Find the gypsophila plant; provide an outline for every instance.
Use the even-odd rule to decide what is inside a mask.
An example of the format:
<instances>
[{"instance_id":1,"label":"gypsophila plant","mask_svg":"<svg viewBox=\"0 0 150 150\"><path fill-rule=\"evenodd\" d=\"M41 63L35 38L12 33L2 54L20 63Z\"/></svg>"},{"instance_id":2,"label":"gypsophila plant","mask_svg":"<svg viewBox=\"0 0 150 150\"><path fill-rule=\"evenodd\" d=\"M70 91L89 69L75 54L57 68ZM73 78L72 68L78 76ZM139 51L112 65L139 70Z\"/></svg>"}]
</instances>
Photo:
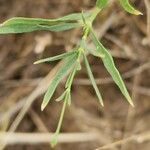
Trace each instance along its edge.
<instances>
[{"instance_id":1,"label":"gypsophila plant","mask_svg":"<svg viewBox=\"0 0 150 150\"><path fill-rule=\"evenodd\" d=\"M81 70L81 59L83 59L87 70L87 73L92 84L99 101L102 106L104 105L103 102L102 97L97 86L89 63L86 54L87 51L91 54L101 59L105 67L112 77L114 81L128 102L133 106L134 106L129 94L123 81L120 74L115 66L113 59L110 53L102 44L97 37L95 32L93 28L93 22L97 16L107 4L109 0L96 0L96 6L91 11L87 12L69 14L69 15L56 19L51 19L31 18L15 17L6 21L0 25L0 34L17 33L21 33L30 32L38 30L56 31L56 32L69 30L75 28L82 28L82 36L79 42L73 49L68 52L55 56L36 61L34 64L37 64L47 62L57 61L63 59L63 64L57 72L50 83L50 84L45 95L41 107L42 112L50 101L58 85L67 73L70 73L66 81L64 92L56 99L57 102L62 101L63 104L60 117L56 131L51 141L51 145L54 146L56 145L62 122L66 106L71 104L71 87L75 76L77 71ZM134 9L130 4L128 0L118 0L123 8L128 12L135 15L142 15L142 13ZM88 51L87 47L87 38L91 38L96 50L92 51L93 50Z\"/></svg>"}]
</instances>

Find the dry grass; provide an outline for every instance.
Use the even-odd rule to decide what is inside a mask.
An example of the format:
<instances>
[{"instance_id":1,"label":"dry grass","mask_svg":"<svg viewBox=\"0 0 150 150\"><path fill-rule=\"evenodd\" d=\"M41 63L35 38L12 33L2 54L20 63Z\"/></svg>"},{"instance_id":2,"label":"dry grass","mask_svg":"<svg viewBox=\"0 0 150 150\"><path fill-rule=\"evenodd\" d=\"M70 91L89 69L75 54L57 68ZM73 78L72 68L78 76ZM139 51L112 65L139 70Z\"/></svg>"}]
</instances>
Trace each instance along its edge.
<instances>
[{"instance_id":1,"label":"dry grass","mask_svg":"<svg viewBox=\"0 0 150 150\"><path fill-rule=\"evenodd\" d=\"M65 117L62 132L60 136L60 144L55 148L68 150L77 149L89 150L93 149L130 150L141 149L148 150L150 146L150 123L149 119L150 111L150 105L149 101L150 97L150 64L149 60L150 56L150 17L149 0L135 1L136 6L145 14L141 17L135 17L127 14L119 8L114 0L109 7L104 10L95 23L95 28L104 45L110 49L113 56L132 95L136 107L134 109L129 107L122 97L103 67L103 65L91 57L89 59L93 67L93 71L97 79L97 83L101 89L104 97L105 108L100 108L96 101L96 97L93 92L84 70L77 75L73 88L72 105L67 111ZM52 102L44 112L40 112L40 106L43 94L56 70L60 67L61 61L57 64L46 64L35 66L32 63L38 58L46 56L58 54L64 50L72 48L80 36L80 30L75 30L59 34L50 33L44 32L36 32L28 34L0 36L0 122L1 132L0 134L1 146L6 146L5 149L12 150L28 149L29 150L39 149L44 150L49 149L49 137L56 127L60 105ZM53 18L70 12L79 11L83 9L90 9L95 3L89 0L79 0L75 1L63 0L59 1L49 0L42 1L42 0L33 1L27 0L22 1L16 0L11 1L0 0L0 16L2 21L13 16L44 17ZM54 97L60 94L63 88L63 80ZM89 40L89 48L93 47ZM43 39L45 44L40 44Z\"/></svg>"}]
</instances>

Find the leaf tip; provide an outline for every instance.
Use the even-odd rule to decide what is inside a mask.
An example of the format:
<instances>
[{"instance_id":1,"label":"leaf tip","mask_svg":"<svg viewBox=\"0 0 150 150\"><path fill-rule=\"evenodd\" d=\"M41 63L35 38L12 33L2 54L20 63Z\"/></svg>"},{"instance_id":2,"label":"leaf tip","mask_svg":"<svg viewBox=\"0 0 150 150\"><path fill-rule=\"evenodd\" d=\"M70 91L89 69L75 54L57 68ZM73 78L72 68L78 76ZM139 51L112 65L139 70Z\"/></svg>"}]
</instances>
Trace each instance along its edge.
<instances>
[{"instance_id":1,"label":"leaf tip","mask_svg":"<svg viewBox=\"0 0 150 150\"><path fill-rule=\"evenodd\" d=\"M135 10L134 13L136 15L143 15L143 13L137 10Z\"/></svg>"},{"instance_id":2,"label":"leaf tip","mask_svg":"<svg viewBox=\"0 0 150 150\"><path fill-rule=\"evenodd\" d=\"M39 64L38 61L36 61L32 64Z\"/></svg>"},{"instance_id":3,"label":"leaf tip","mask_svg":"<svg viewBox=\"0 0 150 150\"><path fill-rule=\"evenodd\" d=\"M104 107L104 103L102 98L100 99L99 100L99 101L102 107Z\"/></svg>"},{"instance_id":4,"label":"leaf tip","mask_svg":"<svg viewBox=\"0 0 150 150\"><path fill-rule=\"evenodd\" d=\"M130 100L130 105L133 107L135 107L134 103L131 101Z\"/></svg>"},{"instance_id":5,"label":"leaf tip","mask_svg":"<svg viewBox=\"0 0 150 150\"><path fill-rule=\"evenodd\" d=\"M127 99L129 103L132 107L135 107L133 102L130 96L128 97L127 98Z\"/></svg>"},{"instance_id":6,"label":"leaf tip","mask_svg":"<svg viewBox=\"0 0 150 150\"><path fill-rule=\"evenodd\" d=\"M35 61L33 64L39 64L43 62L40 60Z\"/></svg>"},{"instance_id":7,"label":"leaf tip","mask_svg":"<svg viewBox=\"0 0 150 150\"><path fill-rule=\"evenodd\" d=\"M42 103L41 107L41 111L43 111L45 109L46 105L45 103Z\"/></svg>"}]
</instances>

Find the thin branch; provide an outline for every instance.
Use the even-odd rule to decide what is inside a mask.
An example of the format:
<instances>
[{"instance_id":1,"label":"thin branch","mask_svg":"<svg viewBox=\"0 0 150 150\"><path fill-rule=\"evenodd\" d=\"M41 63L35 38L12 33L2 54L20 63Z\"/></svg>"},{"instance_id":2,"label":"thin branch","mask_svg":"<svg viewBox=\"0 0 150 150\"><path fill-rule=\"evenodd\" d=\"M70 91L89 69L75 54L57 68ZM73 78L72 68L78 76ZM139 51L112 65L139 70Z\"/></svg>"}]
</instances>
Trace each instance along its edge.
<instances>
[{"instance_id":1,"label":"thin branch","mask_svg":"<svg viewBox=\"0 0 150 150\"><path fill-rule=\"evenodd\" d=\"M123 144L125 144L132 141L139 143L144 143L142 142L149 141L150 139L150 132L146 132L138 135L134 135L125 139L112 143L98 148L95 150L100 150L111 149L117 146L119 146Z\"/></svg>"},{"instance_id":2,"label":"thin branch","mask_svg":"<svg viewBox=\"0 0 150 150\"><path fill-rule=\"evenodd\" d=\"M56 67L52 69L48 75L41 81L37 87L29 96L26 100L26 102L22 109L17 116L14 121L11 125L9 131L13 132L14 131L15 131L18 126L25 115L34 101L35 101L37 97L44 93L48 87L49 83L50 82L52 78L55 74L58 68L61 66L62 62L61 60L60 64L59 62Z\"/></svg>"},{"instance_id":3,"label":"thin branch","mask_svg":"<svg viewBox=\"0 0 150 150\"><path fill-rule=\"evenodd\" d=\"M148 0L144 0L146 8L147 14L147 38L149 44L150 42L150 1Z\"/></svg>"},{"instance_id":4,"label":"thin branch","mask_svg":"<svg viewBox=\"0 0 150 150\"><path fill-rule=\"evenodd\" d=\"M22 108L22 109L19 113L18 119L19 118L21 118L14 121L17 123L13 123L16 125L12 125L15 127L12 127L11 131L15 129L20 123L24 116L25 115L32 104L36 99L39 96L45 92L47 88L48 84L50 81L52 76L57 69L57 68L58 67L54 68L52 72L51 72L40 82L35 90L28 96L17 103L16 104L16 105L6 112L5 111L4 115L0 116L0 123L5 118L10 117L17 112ZM108 19L105 21L100 30L96 31L98 32L98 37L100 38L105 34L112 24L116 19L116 14L111 14L113 15L110 15ZM90 43L89 42L89 47L91 48L94 46ZM25 104L26 101L26 106Z\"/></svg>"},{"instance_id":5,"label":"thin branch","mask_svg":"<svg viewBox=\"0 0 150 150\"><path fill-rule=\"evenodd\" d=\"M3 132L5 133L0 133L0 144L1 144L5 143L6 145L23 144L40 144L45 143L49 144L51 138L53 134L54 133L17 133ZM98 140L98 134L94 133L60 133L58 139L58 143L71 143L82 142L86 142Z\"/></svg>"}]
</instances>

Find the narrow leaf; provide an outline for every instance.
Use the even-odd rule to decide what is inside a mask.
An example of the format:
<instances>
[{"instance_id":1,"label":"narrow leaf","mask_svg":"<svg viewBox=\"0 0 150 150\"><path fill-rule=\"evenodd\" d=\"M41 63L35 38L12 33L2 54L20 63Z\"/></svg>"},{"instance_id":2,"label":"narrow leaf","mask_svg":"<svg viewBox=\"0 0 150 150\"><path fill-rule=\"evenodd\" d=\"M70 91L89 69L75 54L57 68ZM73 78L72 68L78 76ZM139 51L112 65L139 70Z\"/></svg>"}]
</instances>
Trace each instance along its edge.
<instances>
[{"instance_id":1,"label":"narrow leaf","mask_svg":"<svg viewBox=\"0 0 150 150\"><path fill-rule=\"evenodd\" d=\"M6 21L1 24L0 25L0 34L15 33L21 33L30 32L38 30L42 30L57 31L61 31L68 30L74 28L80 27L82 25L78 22L83 20L82 19L81 13L75 13L56 19L51 19L33 18L15 17L10 19ZM89 17L91 13L84 13L86 19L87 18Z\"/></svg>"},{"instance_id":2,"label":"narrow leaf","mask_svg":"<svg viewBox=\"0 0 150 150\"><path fill-rule=\"evenodd\" d=\"M58 23L58 24L50 26L48 25L37 25L41 28L38 30L45 30L58 32L63 31L69 30L74 28L78 28L81 27L81 24L77 23Z\"/></svg>"},{"instance_id":3,"label":"narrow leaf","mask_svg":"<svg viewBox=\"0 0 150 150\"><path fill-rule=\"evenodd\" d=\"M65 85L65 88L70 88L71 86L75 75L78 67L78 62L76 62L76 63L68 77Z\"/></svg>"},{"instance_id":4,"label":"narrow leaf","mask_svg":"<svg viewBox=\"0 0 150 150\"><path fill-rule=\"evenodd\" d=\"M70 14L56 19L52 19L36 18L32 18L18 17L14 17L5 21L5 22L0 25L2 25L6 26L14 24L35 24L33 25L38 24L39 24L43 25L41 24L48 25L55 24L59 22L66 22L82 20L82 18L81 13L72 13L74 14ZM84 14L85 18L86 18L90 17L91 13L87 12L85 13Z\"/></svg>"},{"instance_id":5,"label":"narrow leaf","mask_svg":"<svg viewBox=\"0 0 150 150\"><path fill-rule=\"evenodd\" d=\"M66 93L66 91L62 93L55 101L59 102L60 101L64 100Z\"/></svg>"},{"instance_id":6,"label":"narrow leaf","mask_svg":"<svg viewBox=\"0 0 150 150\"><path fill-rule=\"evenodd\" d=\"M85 55L84 56L84 60L87 71L87 72L92 84L97 96L102 106L104 106L103 102L102 97L97 86L92 72L88 61Z\"/></svg>"},{"instance_id":7,"label":"narrow leaf","mask_svg":"<svg viewBox=\"0 0 150 150\"><path fill-rule=\"evenodd\" d=\"M14 17L12 18L7 20L0 25L5 26L13 25L22 24L26 24L30 25L41 24L47 24L48 25L55 24L58 22L54 19L50 19L36 18L32 18L18 17Z\"/></svg>"},{"instance_id":8,"label":"narrow leaf","mask_svg":"<svg viewBox=\"0 0 150 150\"><path fill-rule=\"evenodd\" d=\"M76 51L72 51L68 52L55 56L43 59L39 60L33 63L36 64L37 64L41 63L54 61L66 58L67 57L76 53Z\"/></svg>"},{"instance_id":9,"label":"narrow leaf","mask_svg":"<svg viewBox=\"0 0 150 150\"><path fill-rule=\"evenodd\" d=\"M136 15L143 15L140 11L136 10L129 2L129 0L119 0L122 7L129 13Z\"/></svg>"},{"instance_id":10,"label":"narrow leaf","mask_svg":"<svg viewBox=\"0 0 150 150\"><path fill-rule=\"evenodd\" d=\"M105 67L112 77L114 81L118 86L120 89L122 93L126 98L131 105L134 106L130 96L123 81L119 72L115 66L113 59L111 55L99 41L96 36L92 29L91 30L91 34L93 42L96 47L96 50L101 54L99 55L103 55L105 56L101 58L103 62Z\"/></svg>"},{"instance_id":11,"label":"narrow leaf","mask_svg":"<svg viewBox=\"0 0 150 150\"><path fill-rule=\"evenodd\" d=\"M0 26L0 34L16 33L23 33L30 32L34 31L39 30L42 28L36 25L28 24L16 24L14 25L12 24L7 26L1 25Z\"/></svg>"},{"instance_id":12,"label":"narrow leaf","mask_svg":"<svg viewBox=\"0 0 150 150\"><path fill-rule=\"evenodd\" d=\"M47 105L51 98L55 90L59 83L65 75L71 68L76 61L77 59L77 53L75 53L75 54L68 57L64 60L64 63L62 67L61 67L53 78L44 97L44 99L41 106L41 110L45 110L44 109Z\"/></svg>"},{"instance_id":13,"label":"narrow leaf","mask_svg":"<svg viewBox=\"0 0 150 150\"><path fill-rule=\"evenodd\" d=\"M77 23L63 23L59 22L61 23L58 22L57 24L45 25L35 24L31 24L25 23L27 24L23 23L25 24L21 23L13 24L5 25L1 24L0 27L0 34L16 33L22 33L31 32L39 30L42 30L55 31L55 32L69 30L75 28L77 28L81 26L81 24Z\"/></svg>"}]
</instances>

